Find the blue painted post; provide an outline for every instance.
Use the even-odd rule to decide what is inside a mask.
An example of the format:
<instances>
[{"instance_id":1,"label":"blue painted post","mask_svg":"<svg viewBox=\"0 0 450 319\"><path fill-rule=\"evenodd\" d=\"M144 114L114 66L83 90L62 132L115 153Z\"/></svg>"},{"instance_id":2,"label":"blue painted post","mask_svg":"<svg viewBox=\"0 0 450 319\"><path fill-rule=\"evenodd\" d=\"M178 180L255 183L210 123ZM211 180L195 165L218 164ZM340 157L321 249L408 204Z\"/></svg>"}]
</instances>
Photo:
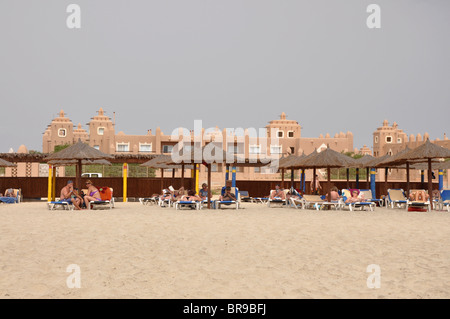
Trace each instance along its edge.
<instances>
[{"instance_id":1,"label":"blue painted post","mask_svg":"<svg viewBox=\"0 0 450 319\"><path fill-rule=\"evenodd\" d=\"M359 189L359 168L356 168L356 189Z\"/></svg>"},{"instance_id":2,"label":"blue painted post","mask_svg":"<svg viewBox=\"0 0 450 319\"><path fill-rule=\"evenodd\" d=\"M232 187L236 187L236 168L234 165L232 168Z\"/></svg>"},{"instance_id":3,"label":"blue painted post","mask_svg":"<svg viewBox=\"0 0 450 319\"><path fill-rule=\"evenodd\" d=\"M225 184L226 186L226 181L230 180L229 179L229 166L227 163L226 168L225 180Z\"/></svg>"},{"instance_id":4,"label":"blue painted post","mask_svg":"<svg viewBox=\"0 0 450 319\"><path fill-rule=\"evenodd\" d=\"M440 192L443 188L443 176L444 174L443 170L439 170L439 190Z\"/></svg>"},{"instance_id":5,"label":"blue painted post","mask_svg":"<svg viewBox=\"0 0 450 319\"><path fill-rule=\"evenodd\" d=\"M375 200L377 198L376 195L376 170L375 168L371 168L370 173L370 186L372 194L372 196Z\"/></svg>"},{"instance_id":6,"label":"blue painted post","mask_svg":"<svg viewBox=\"0 0 450 319\"><path fill-rule=\"evenodd\" d=\"M305 171L306 170L302 169L302 187L303 193L305 193L306 187L305 188L306 184L305 175Z\"/></svg>"}]
</instances>

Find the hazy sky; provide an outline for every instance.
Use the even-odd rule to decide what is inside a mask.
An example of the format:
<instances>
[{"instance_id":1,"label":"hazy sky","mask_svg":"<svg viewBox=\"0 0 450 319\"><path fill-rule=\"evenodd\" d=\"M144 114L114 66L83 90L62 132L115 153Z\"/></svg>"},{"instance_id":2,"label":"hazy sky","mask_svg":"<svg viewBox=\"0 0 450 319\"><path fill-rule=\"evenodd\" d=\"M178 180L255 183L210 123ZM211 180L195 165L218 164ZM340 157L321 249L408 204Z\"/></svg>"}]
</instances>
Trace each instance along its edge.
<instances>
[{"instance_id":1,"label":"hazy sky","mask_svg":"<svg viewBox=\"0 0 450 319\"><path fill-rule=\"evenodd\" d=\"M143 134L159 126L167 135L177 126L192 128L194 119L202 119L205 127L264 127L269 120L277 118L282 111L302 125L302 137L317 137L321 134L353 131L355 147L372 146L372 133L386 119L399 125L407 134L428 132L433 139L449 133L450 79L450 1L446 0L352 0L346 1L326 0L172 0L114 1L110 0L32 1L0 0L0 104L1 108L0 153L24 144L30 149L42 150L42 133L60 109L64 109L75 125L79 123L86 124L101 106L110 117L116 111L116 132L123 131L128 134ZM66 25L66 8L71 2L81 6L81 29L68 29ZM381 5L381 29L368 29L366 25L366 7L372 3Z\"/></svg>"}]
</instances>

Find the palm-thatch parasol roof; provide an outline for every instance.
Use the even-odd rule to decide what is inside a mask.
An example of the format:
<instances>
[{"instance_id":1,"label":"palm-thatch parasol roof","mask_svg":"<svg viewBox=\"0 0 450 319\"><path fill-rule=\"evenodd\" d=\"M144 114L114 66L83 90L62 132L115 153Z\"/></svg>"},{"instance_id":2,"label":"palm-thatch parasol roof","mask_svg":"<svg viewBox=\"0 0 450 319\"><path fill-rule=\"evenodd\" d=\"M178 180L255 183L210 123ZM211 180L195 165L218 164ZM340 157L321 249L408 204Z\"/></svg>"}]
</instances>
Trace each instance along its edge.
<instances>
[{"instance_id":1,"label":"palm-thatch parasol roof","mask_svg":"<svg viewBox=\"0 0 450 319\"><path fill-rule=\"evenodd\" d=\"M304 163L304 162L312 158L318 154L317 149L314 150L314 151L307 155L302 154L302 156L299 156L291 161L284 163L283 166L280 165L281 168L294 169L299 169L308 168L302 164Z\"/></svg>"},{"instance_id":2,"label":"palm-thatch parasol roof","mask_svg":"<svg viewBox=\"0 0 450 319\"><path fill-rule=\"evenodd\" d=\"M13 163L7 161L0 158L0 167L16 167L17 165Z\"/></svg>"},{"instance_id":3,"label":"palm-thatch parasol roof","mask_svg":"<svg viewBox=\"0 0 450 319\"><path fill-rule=\"evenodd\" d=\"M55 160L75 160L77 163L77 174L76 179L77 185L80 189L81 187L82 160L92 160L109 159L113 159L114 156L104 153L80 141L80 139L77 143L70 146L58 152L52 154L44 159L47 162Z\"/></svg>"},{"instance_id":4,"label":"palm-thatch parasol roof","mask_svg":"<svg viewBox=\"0 0 450 319\"><path fill-rule=\"evenodd\" d=\"M53 160L46 162L49 164L55 166L64 166L77 165L77 160ZM106 165L108 166L113 164L107 160L103 159L99 159L101 160L82 160L81 163L83 165Z\"/></svg>"},{"instance_id":5,"label":"palm-thatch parasol roof","mask_svg":"<svg viewBox=\"0 0 450 319\"><path fill-rule=\"evenodd\" d=\"M372 167L371 164L372 161L376 158L370 155L367 154L362 157L355 160L357 166L355 167L360 168L368 168Z\"/></svg>"},{"instance_id":6,"label":"palm-thatch parasol roof","mask_svg":"<svg viewBox=\"0 0 450 319\"><path fill-rule=\"evenodd\" d=\"M324 150L308 158L304 158L301 164L307 168L332 168L351 167L355 167L356 164L354 159L350 157L333 150L329 147Z\"/></svg>"},{"instance_id":7,"label":"palm-thatch parasol roof","mask_svg":"<svg viewBox=\"0 0 450 319\"><path fill-rule=\"evenodd\" d=\"M299 156L295 155L290 155L281 157L279 160L279 164L278 166L280 169L291 168L290 165L296 162L302 158L306 157L307 156L303 154Z\"/></svg>"},{"instance_id":8,"label":"palm-thatch parasol roof","mask_svg":"<svg viewBox=\"0 0 450 319\"><path fill-rule=\"evenodd\" d=\"M114 158L114 156L102 152L84 143L80 139L77 143L72 145L60 151L47 156L44 160L48 162L52 160L90 160L107 159Z\"/></svg>"},{"instance_id":9,"label":"palm-thatch parasol roof","mask_svg":"<svg viewBox=\"0 0 450 319\"><path fill-rule=\"evenodd\" d=\"M400 156L395 159L395 162L400 163L404 163L408 161L426 160L430 159L443 158L450 158L450 149L445 148L430 142L428 138L425 143L418 147L410 150L404 153Z\"/></svg>"}]
</instances>

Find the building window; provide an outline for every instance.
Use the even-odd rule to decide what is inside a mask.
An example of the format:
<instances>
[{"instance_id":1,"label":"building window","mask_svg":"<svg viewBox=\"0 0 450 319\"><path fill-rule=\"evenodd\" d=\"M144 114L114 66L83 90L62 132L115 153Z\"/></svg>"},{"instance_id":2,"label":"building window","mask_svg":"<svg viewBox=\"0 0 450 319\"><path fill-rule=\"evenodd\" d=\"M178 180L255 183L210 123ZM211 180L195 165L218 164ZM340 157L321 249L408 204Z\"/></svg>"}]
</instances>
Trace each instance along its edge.
<instances>
[{"instance_id":1,"label":"building window","mask_svg":"<svg viewBox=\"0 0 450 319\"><path fill-rule=\"evenodd\" d=\"M273 154L282 154L282 147L281 145L277 145L273 146L271 144L270 149L270 153Z\"/></svg>"},{"instance_id":2,"label":"building window","mask_svg":"<svg viewBox=\"0 0 450 319\"><path fill-rule=\"evenodd\" d=\"M163 145L163 153L172 153L173 147L173 145Z\"/></svg>"},{"instance_id":3,"label":"building window","mask_svg":"<svg viewBox=\"0 0 450 319\"><path fill-rule=\"evenodd\" d=\"M94 145L93 148L97 150L100 150L100 146L98 145Z\"/></svg>"},{"instance_id":4,"label":"building window","mask_svg":"<svg viewBox=\"0 0 450 319\"><path fill-rule=\"evenodd\" d=\"M385 138L386 143L392 143L392 136L386 136L386 140Z\"/></svg>"},{"instance_id":5,"label":"building window","mask_svg":"<svg viewBox=\"0 0 450 319\"><path fill-rule=\"evenodd\" d=\"M294 136L294 131L288 131L288 138L293 138Z\"/></svg>"},{"instance_id":6,"label":"building window","mask_svg":"<svg viewBox=\"0 0 450 319\"><path fill-rule=\"evenodd\" d=\"M66 137L67 132L66 129L62 128L61 127L58 131L58 136L61 137Z\"/></svg>"},{"instance_id":7,"label":"building window","mask_svg":"<svg viewBox=\"0 0 450 319\"><path fill-rule=\"evenodd\" d=\"M397 143L401 144L402 143L402 139L401 138L397 138Z\"/></svg>"},{"instance_id":8,"label":"building window","mask_svg":"<svg viewBox=\"0 0 450 319\"><path fill-rule=\"evenodd\" d=\"M249 154L261 154L261 145L250 145L249 148Z\"/></svg>"},{"instance_id":9,"label":"building window","mask_svg":"<svg viewBox=\"0 0 450 319\"><path fill-rule=\"evenodd\" d=\"M129 152L129 143L117 143L116 150L118 152Z\"/></svg>"},{"instance_id":10,"label":"building window","mask_svg":"<svg viewBox=\"0 0 450 319\"><path fill-rule=\"evenodd\" d=\"M279 138L283 138L284 136L284 132L282 131L278 131L277 134L278 139Z\"/></svg>"},{"instance_id":11,"label":"building window","mask_svg":"<svg viewBox=\"0 0 450 319\"><path fill-rule=\"evenodd\" d=\"M374 141L376 143L378 143L378 136L375 136Z\"/></svg>"},{"instance_id":12,"label":"building window","mask_svg":"<svg viewBox=\"0 0 450 319\"><path fill-rule=\"evenodd\" d=\"M294 147L290 147L290 153L293 154L295 153L295 148Z\"/></svg>"},{"instance_id":13,"label":"building window","mask_svg":"<svg viewBox=\"0 0 450 319\"><path fill-rule=\"evenodd\" d=\"M139 152L152 152L152 144L144 143L139 143Z\"/></svg>"},{"instance_id":14,"label":"building window","mask_svg":"<svg viewBox=\"0 0 450 319\"><path fill-rule=\"evenodd\" d=\"M104 135L104 132L105 128L103 127L98 127L97 130L98 135Z\"/></svg>"},{"instance_id":15,"label":"building window","mask_svg":"<svg viewBox=\"0 0 450 319\"><path fill-rule=\"evenodd\" d=\"M260 167L254 167L254 172L256 173L260 173L261 170Z\"/></svg>"},{"instance_id":16,"label":"building window","mask_svg":"<svg viewBox=\"0 0 450 319\"><path fill-rule=\"evenodd\" d=\"M227 147L227 152L233 154L244 154L244 144L240 143L236 145L232 144L228 144Z\"/></svg>"}]
</instances>

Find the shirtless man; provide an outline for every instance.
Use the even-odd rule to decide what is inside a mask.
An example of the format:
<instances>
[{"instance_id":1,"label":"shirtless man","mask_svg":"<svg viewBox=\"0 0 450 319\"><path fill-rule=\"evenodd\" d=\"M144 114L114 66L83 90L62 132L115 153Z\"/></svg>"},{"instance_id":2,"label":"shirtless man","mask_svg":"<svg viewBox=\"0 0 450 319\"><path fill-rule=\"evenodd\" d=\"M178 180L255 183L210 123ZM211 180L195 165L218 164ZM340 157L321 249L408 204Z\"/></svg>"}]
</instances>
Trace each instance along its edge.
<instances>
[{"instance_id":1,"label":"shirtless man","mask_svg":"<svg viewBox=\"0 0 450 319\"><path fill-rule=\"evenodd\" d=\"M279 187L281 186L277 184L275 187L275 189L270 195L270 200L277 199L285 200L286 198L284 190Z\"/></svg>"},{"instance_id":2,"label":"shirtless man","mask_svg":"<svg viewBox=\"0 0 450 319\"><path fill-rule=\"evenodd\" d=\"M81 201L78 195L74 192L73 185L73 181L69 180L66 186L61 189L60 200L65 202L72 203L77 211L82 209L80 207Z\"/></svg>"}]
</instances>

